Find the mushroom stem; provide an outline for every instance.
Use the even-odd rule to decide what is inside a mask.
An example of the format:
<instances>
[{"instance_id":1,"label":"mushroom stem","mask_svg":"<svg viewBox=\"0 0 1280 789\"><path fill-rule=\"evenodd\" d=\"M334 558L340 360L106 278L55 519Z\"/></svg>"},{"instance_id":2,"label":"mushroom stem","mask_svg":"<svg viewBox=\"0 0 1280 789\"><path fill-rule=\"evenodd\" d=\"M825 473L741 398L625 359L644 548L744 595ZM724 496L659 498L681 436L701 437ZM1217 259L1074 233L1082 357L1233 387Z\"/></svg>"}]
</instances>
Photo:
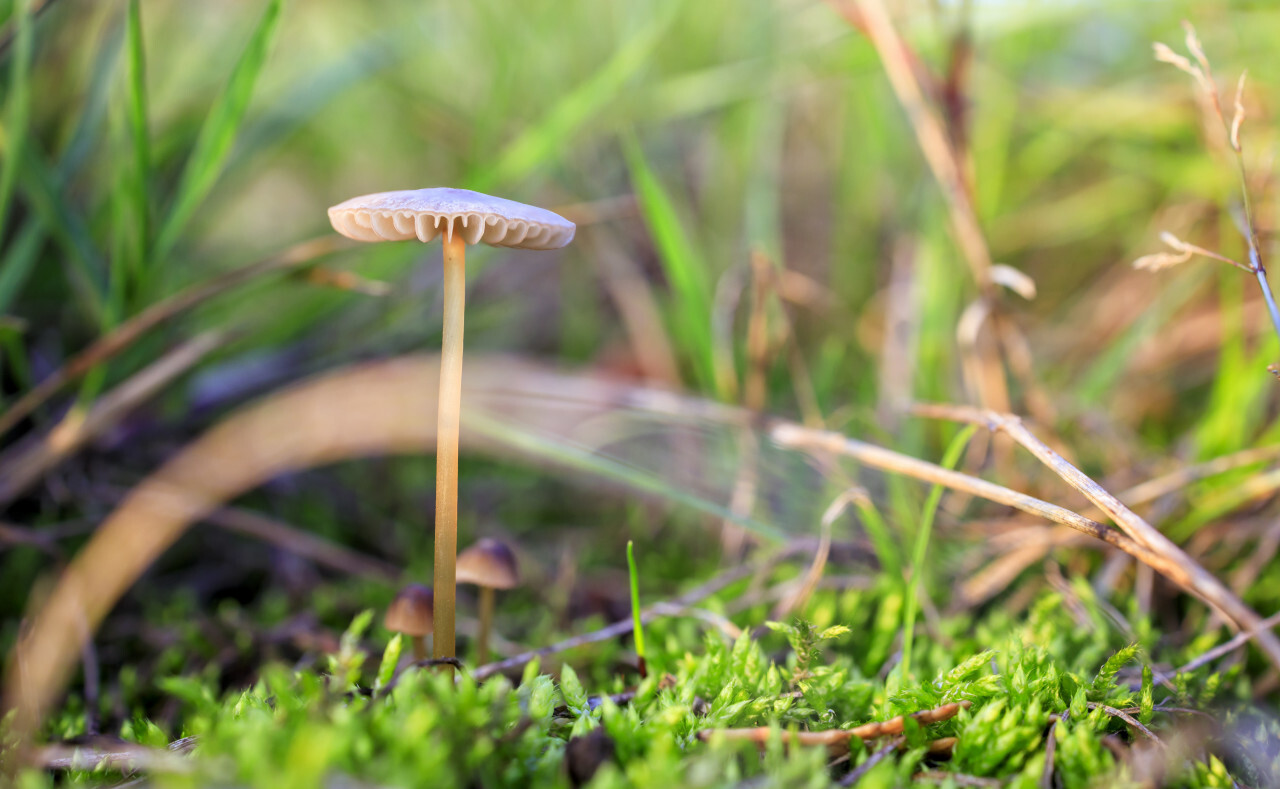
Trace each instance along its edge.
<instances>
[{"instance_id":1,"label":"mushroom stem","mask_svg":"<svg viewBox=\"0 0 1280 789\"><path fill-rule=\"evenodd\" d=\"M421 662L428 659L430 654L427 648L427 636L416 636L411 638L414 660L415 663Z\"/></svg>"},{"instance_id":2,"label":"mushroom stem","mask_svg":"<svg viewBox=\"0 0 1280 789\"><path fill-rule=\"evenodd\" d=\"M438 659L455 657L455 623L458 459L465 297L465 242L460 234L451 232L443 238L443 333L438 402L437 451L434 569L434 631L433 656Z\"/></svg>"},{"instance_id":3,"label":"mushroom stem","mask_svg":"<svg viewBox=\"0 0 1280 789\"><path fill-rule=\"evenodd\" d=\"M479 590L479 606L480 628L477 641L478 663L483 665L488 663L489 655L489 638L493 615L495 599L495 589L491 587L481 586Z\"/></svg>"}]
</instances>

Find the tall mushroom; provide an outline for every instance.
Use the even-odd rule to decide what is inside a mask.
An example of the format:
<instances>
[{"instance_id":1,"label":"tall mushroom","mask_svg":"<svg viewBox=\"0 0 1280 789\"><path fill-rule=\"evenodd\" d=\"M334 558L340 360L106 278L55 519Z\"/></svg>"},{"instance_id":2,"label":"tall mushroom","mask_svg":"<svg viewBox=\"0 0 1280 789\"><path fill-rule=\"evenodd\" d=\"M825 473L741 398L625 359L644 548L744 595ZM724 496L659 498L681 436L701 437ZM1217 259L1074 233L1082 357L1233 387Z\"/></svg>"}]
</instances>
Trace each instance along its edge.
<instances>
[{"instance_id":1,"label":"tall mushroom","mask_svg":"<svg viewBox=\"0 0 1280 789\"><path fill-rule=\"evenodd\" d=\"M486 243L495 246L540 250L561 248L573 239L576 225L547 210L463 189L432 188L371 194L353 198L328 209L331 224L339 233L358 241L392 241L416 239L426 244L439 236L443 239L443 333L438 405L434 590L434 658L455 657L455 604L457 505L457 463L460 411L465 295L465 251L468 244Z\"/></svg>"}]
</instances>

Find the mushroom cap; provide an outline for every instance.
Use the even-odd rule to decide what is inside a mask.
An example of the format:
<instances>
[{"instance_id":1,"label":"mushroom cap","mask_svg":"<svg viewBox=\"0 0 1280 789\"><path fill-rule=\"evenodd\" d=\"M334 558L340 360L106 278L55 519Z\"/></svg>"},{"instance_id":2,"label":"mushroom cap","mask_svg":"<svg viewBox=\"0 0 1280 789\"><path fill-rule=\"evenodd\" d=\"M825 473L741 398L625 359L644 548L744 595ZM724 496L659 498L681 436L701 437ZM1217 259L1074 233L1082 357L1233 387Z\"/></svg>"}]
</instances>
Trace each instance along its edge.
<instances>
[{"instance_id":1,"label":"mushroom cap","mask_svg":"<svg viewBox=\"0 0 1280 789\"><path fill-rule=\"evenodd\" d=\"M449 238L457 232L469 246L482 242L490 245L537 250L557 249L566 245L574 238L576 226L557 214L540 208L464 189L439 187L377 193L355 197L328 209L331 224L339 233L358 241L393 241L417 239L425 243L444 233Z\"/></svg>"},{"instance_id":2,"label":"mushroom cap","mask_svg":"<svg viewBox=\"0 0 1280 789\"><path fill-rule=\"evenodd\" d=\"M509 589L518 585L518 565L515 555L505 543L492 538L483 538L457 556L456 577L458 582L499 589Z\"/></svg>"},{"instance_id":3,"label":"mushroom cap","mask_svg":"<svg viewBox=\"0 0 1280 789\"><path fill-rule=\"evenodd\" d=\"M431 587L418 584L409 584L400 590L386 611L384 622L387 629L415 637L430 635L433 630L433 591Z\"/></svg>"}]
</instances>

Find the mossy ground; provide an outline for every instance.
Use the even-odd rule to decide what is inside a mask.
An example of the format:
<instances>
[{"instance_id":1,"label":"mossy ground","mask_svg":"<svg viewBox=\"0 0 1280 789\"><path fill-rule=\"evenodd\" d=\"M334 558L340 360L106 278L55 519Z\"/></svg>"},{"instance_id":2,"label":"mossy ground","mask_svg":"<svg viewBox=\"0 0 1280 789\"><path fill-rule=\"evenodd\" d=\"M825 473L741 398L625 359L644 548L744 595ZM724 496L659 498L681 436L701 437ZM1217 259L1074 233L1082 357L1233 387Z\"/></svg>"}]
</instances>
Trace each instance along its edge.
<instances>
[{"instance_id":1,"label":"mossy ground","mask_svg":"<svg viewBox=\"0 0 1280 789\"><path fill-rule=\"evenodd\" d=\"M132 486L230 413L312 373L439 346L438 250L402 244L330 247L174 309L174 295L329 231L323 208L358 193L438 184L480 189L573 212L582 234L563 254L518 258L487 248L471 255L467 353L499 353L808 421L924 459L944 458L960 430L895 412L903 401L974 402L977 383L956 331L981 294L952 231L951 211L873 45L829 3L800 0L444 0L48 3L0 1L0 412L59 370L79 371L4 433L0 464L0 647L8 653L52 577ZM107 751L122 739L160 750L184 737L185 756L139 773L29 768L16 779L23 788L72 785L263 787L567 785L601 757L591 785L639 787L947 783L1063 787L1123 784L1260 787L1278 782L1275 672L1248 646L1183 675L1169 673L1232 635L1204 607L1141 568L998 508L934 496L916 481L840 466L815 494L810 459L759 443L757 519L783 538L813 537L822 508L855 481L867 496L834 524L824 584L795 612L772 613L806 570L802 555L648 626L649 678L622 702L607 699L638 684L629 637L555 653L509 678L476 682L423 670L394 674L379 616L401 579L430 579L431 457L368 458L273 476L231 504L287 528L270 540L200 524L170 549L107 618L41 741ZM892 3L972 190L975 220L992 256L1035 280L1036 299L1001 298L998 314L1027 344L1000 357L1011 407L1110 491L1280 438L1280 410L1266 365L1280 358L1252 282L1231 268L1195 260L1158 276L1129 267L1167 231L1240 260L1237 174L1185 75L1151 59L1151 41L1180 42L1183 17L1196 21L1224 91L1248 67L1243 150L1266 261L1275 260L1274 86L1280 83L1280 8L1261 2L978 3ZM750 435L713 424L622 422L680 440L613 444L567 468L562 454L462 455L460 543L502 534L530 559L532 583L501 597L498 645L509 654L627 618L624 541L637 541L643 602L669 601L724 570L717 510L732 500ZM1280 608L1275 456L1185 484L1141 511L1262 614ZM782 745L783 732L845 728L959 700L973 704L951 720L906 729L900 752L860 742L845 755ZM962 456L951 457L965 471L1077 509L1085 505L1045 469L995 451ZM85 436L81 420L181 342L215 333L220 342ZM341 572L294 551L303 532L377 562ZM33 443L82 439L18 490L8 490ZM79 356L159 307L166 318L105 352ZM763 746L697 732L748 725L776 728ZM956 737L949 758L927 756L927 742ZM1100 706L1125 711L1161 742Z\"/></svg>"}]
</instances>

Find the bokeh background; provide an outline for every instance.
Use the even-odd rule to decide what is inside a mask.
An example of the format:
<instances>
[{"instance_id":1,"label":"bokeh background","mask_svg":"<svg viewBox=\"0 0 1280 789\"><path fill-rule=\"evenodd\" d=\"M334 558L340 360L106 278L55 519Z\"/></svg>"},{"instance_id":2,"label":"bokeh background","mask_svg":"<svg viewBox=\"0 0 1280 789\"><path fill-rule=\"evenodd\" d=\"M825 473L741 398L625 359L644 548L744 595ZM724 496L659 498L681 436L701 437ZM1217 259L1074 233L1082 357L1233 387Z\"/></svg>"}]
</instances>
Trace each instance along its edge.
<instances>
[{"instance_id":1,"label":"bokeh background","mask_svg":"<svg viewBox=\"0 0 1280 789\"><path fill-rule=\"evenodd\" d=\"M955 428L902 417L894 408L907 400L971 402L956 326L979 292L949 230L947 206L872 45L830 4L813 0L592 0L99 2L47 0L29 24L19 22L27 2L6 2L0 209L0 381L7 406L117 327L176 294L315 238L333 242L175 313L47 400L3 437L6 486L36 446L56 441L151 363L194 337L217 341L8 496L0 542L0 645L8 648L39 585L136 483L220 418L282 386L347 364L439 348L439 246L346 243L333 237L324 209L358 193L439 185L471 188L554 209L580 223L577 241L555 253L474 248L470 255L467 358L509 357L801 419L936 461ZM1276 440L1275 381L1264 369L1280 357L1252 279L1203 259L1157 274L1131 269L1133 259L1159 250L1162 230L1240 260L1245 253L1231 213L1239 203L1238 173L1190 78L1151 57L1155 39L1183 50L1181 19L1194 21L1226 98L1248 68L1242 141L1256 219L1269 260L1276 215L1271 186L1280 9L1267 2L894 2L895 20L960 154L992 256L1036 281L1033 301L1006 293L1001 315L1026 334L1030 376L1012 376L1010 404L1111 489L1196 461ZM714 439L681 459L680 442L618 442L599 454L667 485L647 494L533 457L463 451L460 543L495 534L516 542L536 584L512 593L509 638L534 642L583 616L611 620L626 611L622 546L637 539L655 597L706 575L721 563L722 523L669 492L729 507L737 433L711 422L671 427ZM206 524L188 533L131 594L101 636L101 661L115 666L145 657L159 674L209 664L230 684L280 644L243 644L243 622L284 623L302 612L339 631L356 610L391 599L390 580L337 573L270 543ZM434 461L429 455L353 461L272 479L234 505L428 579ZM1272 484L1244 471L1202 484L1152 518L1265 609L1280 604ZM1002 551L965 523L966 501L945 500L932 572L939 599ZM795 461L763 457L759 517L826 506L809 476L790 485ZM972 454L965 469L1070 505L1079 503L1029 460ZM867 475L891 528L908 534L926 488ZM1048 581L1032 559L988 595L1015 610ZM1097 554L1057 553L1074 571L1103 577ZM818 528L800 516L769 524L797 536ZM751 347L753 314L768 341ZM863 534L853 520L839 526L852 541Z\"/></svg>"}]
</instances>

